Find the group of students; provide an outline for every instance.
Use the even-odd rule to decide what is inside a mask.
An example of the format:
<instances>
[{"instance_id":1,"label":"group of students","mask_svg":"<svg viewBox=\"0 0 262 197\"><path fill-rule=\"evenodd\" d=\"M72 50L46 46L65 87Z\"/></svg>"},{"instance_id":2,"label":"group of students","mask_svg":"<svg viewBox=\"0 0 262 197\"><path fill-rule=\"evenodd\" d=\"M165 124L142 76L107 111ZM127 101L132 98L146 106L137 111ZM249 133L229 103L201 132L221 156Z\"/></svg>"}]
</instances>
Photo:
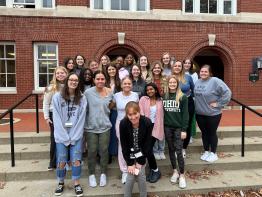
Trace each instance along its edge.
<instances>
[{"instance_id":1,"label":"group of students","mask_svg":"<svg viewBox=\"0 0 262 197\"><path fill-rule=\"evenodd\" d=\"M146 182L156 183L162 175L155 160L166 159L164 152L165 141L168 146L170 160L173 169L173 173L170 179L171 183L179 183L180 188L186 188L186 181L184 173L186 150L191 137L195 118L202 133L202 139L204 152L199 159L212 163L218 159L216 152L218 140L216 131L220 121L222 108L230 101L231 92L227 85L221 80L212 76L211 67L207 65L203 65L200 70L199 75L193 71L190 59L179 61L172 59L169 53L164 53L159 61L155 61L150 64L147 56L141 56L136 64L134 58L130 53L124 58L120 56L112 63L107 55L102 56L100 63L92 60L86 66L86 59L81 55L76 55L75 59L67 58L64 65L56 67L51 83L46 89L44 96L43 105L44 118L50 126L51 134L50 159L49 170L56 169L56 174L58 181L58 185L55 191L55 195L61 195L64 189L64 181L66 173L66 165L71 166L75 192L77 196L83 196L83 190L80 184L80 179L82 167L83 154L87 153L89 177L88 178L90 187L97 187L95 172L97 159L99 155L100 172L99 186L103 187L107 184L106 167L112 160L112 156L118 155L118 161L122 176L121 181L124 185L124 197L132 197L133 182L138 181L140 197L147 197ZM147 175L145 171L146 159L149 167Z\"/></svg>"}]
</instances>

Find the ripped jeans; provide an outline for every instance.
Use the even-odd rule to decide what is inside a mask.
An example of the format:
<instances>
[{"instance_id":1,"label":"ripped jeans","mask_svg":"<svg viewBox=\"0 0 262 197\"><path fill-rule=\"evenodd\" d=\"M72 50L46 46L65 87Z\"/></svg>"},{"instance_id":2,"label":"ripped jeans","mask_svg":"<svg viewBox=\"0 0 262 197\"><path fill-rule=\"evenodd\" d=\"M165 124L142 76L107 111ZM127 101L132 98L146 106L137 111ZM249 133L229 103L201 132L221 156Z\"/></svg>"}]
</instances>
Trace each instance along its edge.
<instances>
[{"instance_id":1,"label":"ripped jeans","mask_svg":"<svg viewBox=\"0 0 262 197\"><path fill-rule=\"evenodd\" d=\"M56 172L57 178L59 182L64 182L65 174L66 176L66 170L64 166L64 168L60 168L60 163L65 163L69 162L68 159L68 152L70 152L70 161L72 164L72 180L76 180L80 179L81 174L81 170L82 152L82 138L77 141L76 141L75 145L72 145L66 146L62 143L56 143L56 151L57 165ZM74 165L76 161L80 161L80 165L78 166Z\"/></svg>"}]
</instances>

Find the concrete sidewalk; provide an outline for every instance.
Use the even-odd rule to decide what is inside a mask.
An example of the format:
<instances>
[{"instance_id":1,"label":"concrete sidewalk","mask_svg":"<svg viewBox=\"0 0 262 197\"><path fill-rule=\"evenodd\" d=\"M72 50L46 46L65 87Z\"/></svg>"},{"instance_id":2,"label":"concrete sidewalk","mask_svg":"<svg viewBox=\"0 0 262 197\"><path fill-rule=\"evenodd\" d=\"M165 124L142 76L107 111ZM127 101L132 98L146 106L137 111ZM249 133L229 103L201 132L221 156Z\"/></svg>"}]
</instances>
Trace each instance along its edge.
<instances>
[{"instance_id":1,"label":"concrete sidewalk","mask_svg":"<svg viewBox=\"0 0 262 197\"><path fill-rule=\"evenodd\" d=\"M14 124L14 128L16 132L22 131L23 132L32 132L36 131L36 123L35 113L14 113L14 117L18 119L19 119L17 123ZM241 114L241 110L224 110L223 112L222 119L219 126L221 127L230 126L241 126L241 119L242 121ZM251 112L247 111L246 112L246 126L262 126L262 118ZM43 131L49 131L49 128L45 121L43 117L43 113L39 113L40 117L40 130ZM9 131L9 124L5 125L0 125L0 132L5 132ZM262 113L262 110L257 110L261 113Z\"/></svg>"}]
</instances>

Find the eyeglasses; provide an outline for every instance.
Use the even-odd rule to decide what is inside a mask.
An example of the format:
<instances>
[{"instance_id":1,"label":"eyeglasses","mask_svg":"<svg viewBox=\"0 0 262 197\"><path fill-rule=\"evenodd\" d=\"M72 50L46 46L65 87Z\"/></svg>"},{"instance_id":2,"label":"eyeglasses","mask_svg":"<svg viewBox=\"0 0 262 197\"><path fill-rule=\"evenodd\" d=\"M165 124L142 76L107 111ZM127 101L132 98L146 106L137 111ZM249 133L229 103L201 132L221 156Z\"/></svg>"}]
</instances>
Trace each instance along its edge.
<instances>
[{"instance_id":1,"label":"eyeglasses","mask_svg":"<svg viewBox=\"0 0 262 197\"><path fill-rule=\"evenodd\" d=\"M67 81L74 82L78 83L80 81L77 79L70 79Z\"/></svg>"}]
</instances>

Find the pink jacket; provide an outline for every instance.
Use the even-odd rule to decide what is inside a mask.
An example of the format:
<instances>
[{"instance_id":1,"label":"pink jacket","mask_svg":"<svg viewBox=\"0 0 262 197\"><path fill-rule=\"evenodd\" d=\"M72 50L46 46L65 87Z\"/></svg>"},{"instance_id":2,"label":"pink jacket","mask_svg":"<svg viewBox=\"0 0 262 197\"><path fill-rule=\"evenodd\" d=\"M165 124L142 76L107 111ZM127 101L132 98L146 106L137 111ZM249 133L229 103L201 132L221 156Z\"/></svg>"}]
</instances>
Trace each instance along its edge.
<instances>
[{"instance_id":1,"label":"pink jacket","mask_svg":"<svg viewBox=\"0 0 262 197\"><path fill-rule=\"evenodd\" d=\"M153 130L151 135L159 140L163 140L164 138L164 128L163 115L164 117L163 110L163 105L162 100L157 100L156 104L157 110L156 117ZM150 118L150 98L147 96L142 96L139 102L140 111L141 115L145 115L146 117Z\"/></svg>"}]
</instances>

